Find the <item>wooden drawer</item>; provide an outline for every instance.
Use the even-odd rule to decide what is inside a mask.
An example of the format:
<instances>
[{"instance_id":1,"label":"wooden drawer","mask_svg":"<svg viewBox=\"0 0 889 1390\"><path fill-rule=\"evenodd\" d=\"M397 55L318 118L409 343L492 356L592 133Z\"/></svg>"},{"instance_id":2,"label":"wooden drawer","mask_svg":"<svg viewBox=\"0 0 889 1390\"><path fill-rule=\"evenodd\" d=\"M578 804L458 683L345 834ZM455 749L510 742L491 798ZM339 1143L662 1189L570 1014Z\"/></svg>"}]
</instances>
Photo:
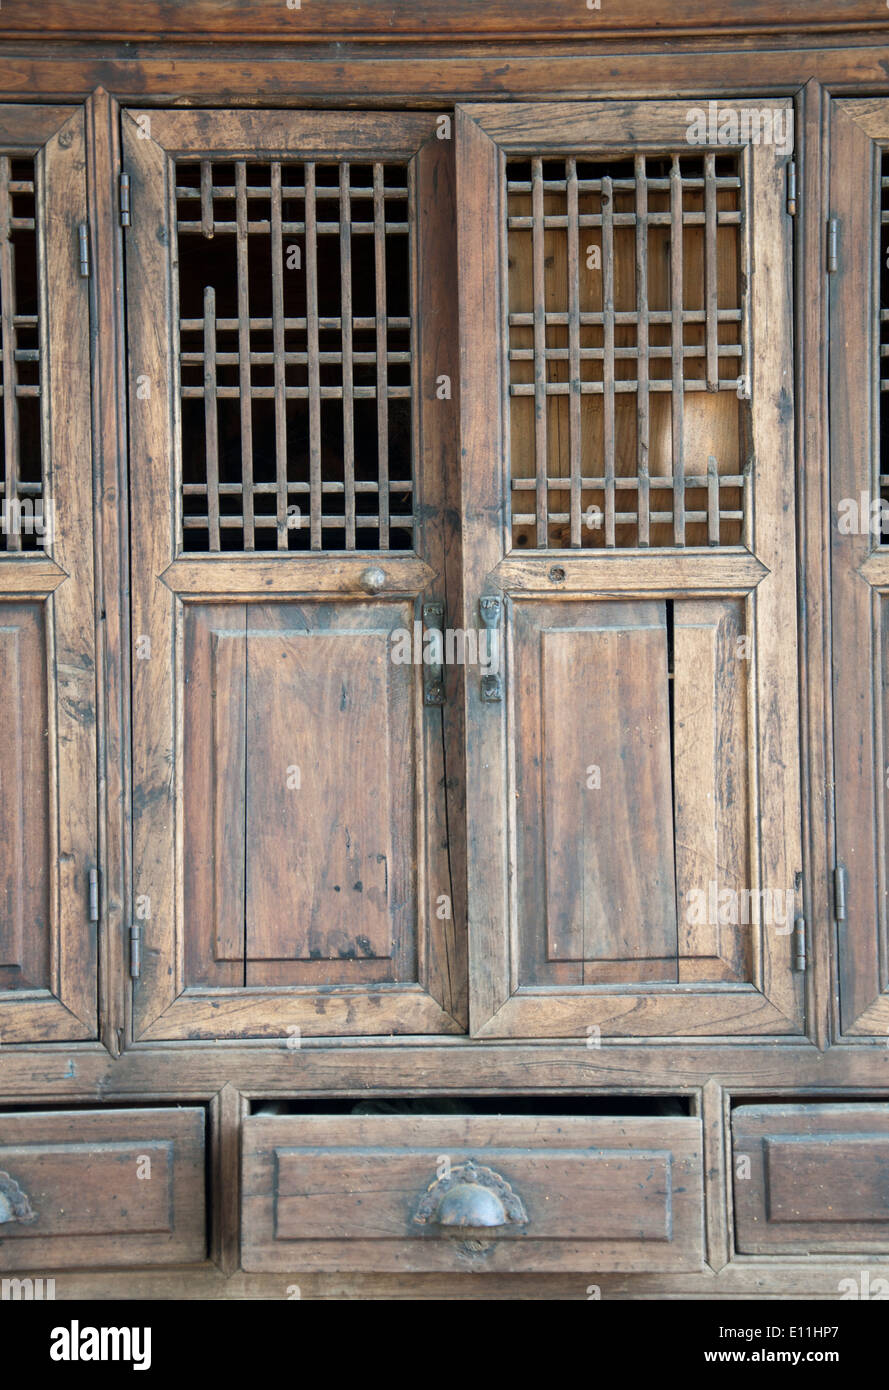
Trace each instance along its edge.
<instances>
[{"instance_id":1,"label":"wooden drawer","mask_svg":"<svg viewBox=\"0 0 889 1390\"><path fill-rule=\"evenodd\" d=\"M674 1269L699 1268L702 1257L701 1130L693 1118L434 1116L335 1116L250 1117L244 1128L242 1263L246 1270L365 1270L434 1271L472 1268L498 1271Z\"/></svg>"},{"instance_id":2,"label":"wooden drawer","mask_svg":"<svg viewBox=\"0 0 889 1390\"><path fill-rule=\"evenodd\" d=\"M0 1113L0 1270L10 1270L188 1263L203 1260L206 1252L204 1113L201 1109L156 1109L138 1110Z\"/></svg>"},{"instance_id":3,"label":"wooden drawer","mask_svg":"<svg viewBox=\"0 0 889 1390\"><path fill-rule=\"evenodd\" d=\"M850 1253L858 1251L889 1254L889 1104L742 1106L733 1112L734 1198L737 1250L744 1253Z\"/></svg>"}]
</instances>

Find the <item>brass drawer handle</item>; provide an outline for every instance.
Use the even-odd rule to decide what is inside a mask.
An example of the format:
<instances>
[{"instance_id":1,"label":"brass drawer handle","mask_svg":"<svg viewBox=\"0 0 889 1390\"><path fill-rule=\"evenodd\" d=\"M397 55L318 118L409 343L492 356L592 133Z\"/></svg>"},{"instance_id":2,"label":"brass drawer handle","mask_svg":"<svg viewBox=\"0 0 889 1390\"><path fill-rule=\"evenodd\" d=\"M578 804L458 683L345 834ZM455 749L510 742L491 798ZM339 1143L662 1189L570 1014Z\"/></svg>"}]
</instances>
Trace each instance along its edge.
<instances>
[{"instance_id":1,"label":"brass drawer handle","mask_svg":"<svg viewBox=\"0 0 889 1390\"><path fill-rule=\"evenodd\" d=\"M416 1223L454 1227L457 1232L472 1229L505 1227L512 1224L527 1224L529 1218L522 1201L503 1177L490 1168L477 1166L472 1159L452 1169L449 1175L431 1183L421 1199L413 1219Z\"/></svg>"},{"instance_id":2,"label":"brass drawer handle","mask_svg":"<svg viewBox=\"0 0 889 1390\"><path fill-rule=\"evenodd\" d=\"M33 1210L27 1196L7 1172L0 1172L0 1224L16 1222L27 1224L37 1219L37 1214Z\"/></svg>"}]
</instances>

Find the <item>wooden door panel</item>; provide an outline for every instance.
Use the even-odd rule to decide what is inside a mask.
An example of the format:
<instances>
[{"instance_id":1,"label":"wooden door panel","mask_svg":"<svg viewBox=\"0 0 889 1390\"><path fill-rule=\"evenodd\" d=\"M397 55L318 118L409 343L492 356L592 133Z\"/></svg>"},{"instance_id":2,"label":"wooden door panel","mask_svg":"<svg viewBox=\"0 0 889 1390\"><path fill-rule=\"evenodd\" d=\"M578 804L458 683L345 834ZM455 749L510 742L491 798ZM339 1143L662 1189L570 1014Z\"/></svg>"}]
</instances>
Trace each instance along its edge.
<instances>
[{"instance_id":1,"label":"wooden door panel","mask_svg":"<svg viewBox=\"0 0 889 1390\"><path fill-rule=\"evenodd\" d=\"M96 1032L96 924L89 919L89 878L97 863L96 687L88 280L79 271L80 230L87 231L84 114L78 107L0 107L0 331L3 371L0 545L0 806L0 1035L5 1043L92 1038Z\"/></svg>"},{"instance_id":2,"label":"wooden door panel","mask_svg":"<svg viewBox=\"0 0 889 1390\"><path fill-rule=\"evenodd\" d=\"M478 679L466 680L472 1031L482 1036L715 1035L799 1032L803 1024L804 977L794 970L793 937L802 908L796 632L790 245L786 203L787 145L696 146L682 103L584 102L457 108L461 301L473 308L461 318L463 489L464 623L476 623L483 595L502 599L505 661L502 702Z\"/></svg>"},{"instance_id":3,"label":"wooden door panel","mask_svg":"<svg viewBox=\"0 0 889 1390\"><path fill-rule=\"evenodd\" d=\"M837 874L841 876L837 912L840 1027L845 1034L885 1036L889 1025L889 866L886 836L887 757L884 731L889 697L885 632L889 571L886 530L878 514L886 502L886 395L881 393L886 367L880 344L886 341L885 309L889 231L883 220L887 197L880 180L889 173L889 104L882 99L834 102L831 118L830 213L838 220L839 266L830 279L831 570L834 642L833 687Z\"/></svg>"},{"instance_id":4,"label":"wooden door panel","mask_svg":"<svg viewBox=\"0 0 889 1390\"><path fill-rule=\"evenodd\" d=\"M460 1031L466 990L459 817L451 834L446 797L461 805L459 671L445 673L447 705L428 697L422 659L399 665L391 649L396 630L422 635L424 605L452 603L460 578L454 496L456 346L449 208L453 192L452 154L430 115L382 113L372 126L336 112L161 112L123 113L123 140L135 211L127 247L133 513L153 520L133 533L135 888L145 946L134 990L135 1033L142 1038Z\"/></svg>"}]
</instances>

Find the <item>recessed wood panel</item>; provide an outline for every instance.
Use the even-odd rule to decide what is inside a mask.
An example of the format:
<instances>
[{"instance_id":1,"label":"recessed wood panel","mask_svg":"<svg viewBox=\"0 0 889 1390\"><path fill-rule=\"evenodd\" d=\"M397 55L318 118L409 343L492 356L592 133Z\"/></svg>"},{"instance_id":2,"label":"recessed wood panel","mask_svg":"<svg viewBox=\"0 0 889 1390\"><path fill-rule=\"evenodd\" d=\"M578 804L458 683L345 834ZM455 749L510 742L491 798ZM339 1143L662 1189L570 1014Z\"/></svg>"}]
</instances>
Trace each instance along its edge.
<instances>
[{"instance_id":1,"label":"recessed wood panel","mask_svg":"<svg viewBox=\"0 0 889 1390\"><path fill-rule=\"evenodd\" d=\"M413 838L404 813L410 802L410 768L399 716L405 716L409 688L390 659L389 632L383 627L323 629L323 614L300 623L300 613L287 609L273 615L264 609L250 614L247 687L247 955L249 960L389 960L392 955L392 912L407 866L398 865ZM393 811L405 841L393 843Z\"/></svg>"},{"instance_id":2,"label":"recessed wood panel","mask_svg":"<svg viewBox=\"0 0 889 1390\"><path fill-rule=\"evenodd\" d=\"M547 953L550 960L611 961L670 958L676 952L666 631L663 604L640 604L629 621L600 604L590 608L590 627L539 631L544 759L544 818L546 830Z\"/></svg>"},{"instance_id":3,"label":"recessed wood panel","mask_svg":"<svg viewBox=\"0 0 889 1390\"><path fill-rule=\"evenodd\" d=\"M514 629L516 841L520 870L517 905L522 953L520 983L581 983L676 978L677 928L674 884L667 639L664 603L565 603L543 601L516 603Z\"/></svg>"},{"instance_id":4,"label":"recessed wood panel","mask_svg":"<svg viewBox=\"0 0 889 1390\"><path fill-rule=\"evenodd\" d=\"M49 804L44 606L38 603L0 603L0 987L23 988L48 985L50 948L48 834Z\"/></svg>"}]
</instances>

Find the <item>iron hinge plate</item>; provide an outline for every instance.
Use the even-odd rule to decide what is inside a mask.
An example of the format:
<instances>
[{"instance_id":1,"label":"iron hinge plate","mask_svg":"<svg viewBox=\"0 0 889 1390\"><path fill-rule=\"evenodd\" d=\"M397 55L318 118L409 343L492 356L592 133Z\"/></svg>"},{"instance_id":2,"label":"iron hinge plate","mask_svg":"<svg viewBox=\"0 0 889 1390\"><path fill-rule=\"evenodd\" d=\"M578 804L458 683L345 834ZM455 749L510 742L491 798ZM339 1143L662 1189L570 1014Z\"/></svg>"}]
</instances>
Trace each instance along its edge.
<instances>
[{"instance_id":1,"label":"iron hinge plate","mask_svg":"<svg viewBox=\"0 0 889 1390\"><path fill-rule=\"evenodd\" d=\"M845 866L837 865L834 870L834 917L837 922L845 922L847 917L847 880Z\"/></svg>"},{"instance_id":2,"label":"iron hinge plate","mask_svg":"<svg viewBox=\"0 0 889 1390\"><path fill-rule=\"evenodd\" d=\"M791 216L796 216L798 208L797 173L797 165L795 160L791 160L788 164L787 169L787 213Z\"/></svg>"},{"instance_id":3,"label":"iron hinge plate","mask_svg":"<svg viewBox=\"0 0 889 1390\"><path fill-rule=\"evenodd\" d=\"M130 183L130 177L128 173L122 171L119 182L119 195L120 225L128 228L131 224Z\"/></svg>"},{"instance_id":4,"label":"iron hinge plate","mask_svg":"<svg viewBox=\"0 0 889 1390\"><path fill-rule=\"evenodd\" d=\"M99 872L97 867L91 867L89 871L89 921L94 923L98 922L100 917L99 894Z\"/></svg>"},{"instance_id":5,"label":"iron hinge plate","mask_svg":"<svg viewBox=\"0 0 889 1390\"><path fill-rule=\"evenodd\" d=\"M140 925L131 925L130 930L130 978L138 979L141 974L142 936L142 929Z\"/></svg>"}]
</instances>

